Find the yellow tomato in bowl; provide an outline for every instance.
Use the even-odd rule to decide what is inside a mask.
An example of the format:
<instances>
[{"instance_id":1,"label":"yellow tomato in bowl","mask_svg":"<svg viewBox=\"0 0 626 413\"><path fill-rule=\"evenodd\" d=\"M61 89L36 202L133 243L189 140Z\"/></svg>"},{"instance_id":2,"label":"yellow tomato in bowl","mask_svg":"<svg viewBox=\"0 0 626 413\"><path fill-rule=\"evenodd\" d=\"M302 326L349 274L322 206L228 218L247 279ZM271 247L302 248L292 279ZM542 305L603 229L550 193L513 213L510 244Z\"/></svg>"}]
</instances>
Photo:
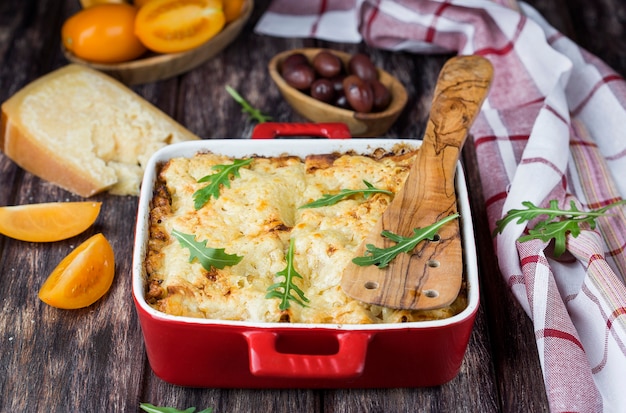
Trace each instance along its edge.
<instances>
[{"instance_id":1,"label":"yellow tomato in bowl","mask_svg":"<svg viewBox=\"0 0 626 413\"><path fill-rule=\"evenodd\" d=\"M245 4L245 0L223 0L223 6L226 23L232 22L238 18L243 13Z\"/></svg>"},{"instance_id":2,"label":"yellow tomato in bowl","mask_svg":"<svg viewBox=\"0 0 626 413\"><path fill-rule=\"evenodd\" d=\"M146 52L146 48L134 33L134 26L138 8L128 4L98 4L82 10L67 19L61 30L62 41L65 48L76 56L87 61L99 63L117 63L132 60Z\"/></svg>"},{"instance_id":3,"label":"yellow tomato in bowl","mask_svg":"<svg viewBox=\"0 0 626 413\"><path fill-rule=\"evenodd\" d=\"M126 3L126 1L124 0L80 0L80 2L83 8L86 8L91 7L98 4L111 3Z\"/></svg>"},{"instance_id":4,"label":"yellow tomato in bowl","mask_svg":"<svg viewBox=\"0 0 626 413\"><path fill-rule=\"evenodd\" d=\"M133 3L136 7L141 7L151 1L153 0L134 0Z\"/></svg>"},{"instance_id":5,"label":"yellow tomato in bowl","mask_svg":"<svg viewBox=\"0 0 626 413\"><path fill-rule=\"evenodd\" d=\"M225 24L225 18L221 0L198 0L194 1L182 0L150 0L140 8L135 21L135 33L147 48L157 53L174 53L186 51L199 46L209 40L221 31Z\"/></svg>"}]
</instances>

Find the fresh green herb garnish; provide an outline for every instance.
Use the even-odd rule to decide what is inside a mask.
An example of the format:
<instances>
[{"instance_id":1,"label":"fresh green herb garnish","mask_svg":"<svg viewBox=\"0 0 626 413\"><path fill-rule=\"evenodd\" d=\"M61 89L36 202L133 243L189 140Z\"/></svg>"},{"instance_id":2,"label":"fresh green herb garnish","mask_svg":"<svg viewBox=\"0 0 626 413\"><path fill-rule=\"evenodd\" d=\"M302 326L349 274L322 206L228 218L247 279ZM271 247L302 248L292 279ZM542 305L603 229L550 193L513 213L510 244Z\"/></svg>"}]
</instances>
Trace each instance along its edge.
<instances>
[{"instance_id":1,"label":"fresh green herb garnish","mask_svg":"<svg viewBox=\"0 0 626 413\"><path fill-rule=\"evenodd\" d=\"M267 122L272 119L272 117L264 114L259 110L255 108L242 97L236 90L231 87L227 85L226 88L227 91L235 101L241 105L243 113L247 113L249 117L261 123Z\"/></svg>"},{"instance_id":2,"label":"fresh green herb garnish","mask_svg":"<svg viewBox=\"0 0 626 413\"><path fill-rule=\"evenodd\" d=\"M380 268L385 268L398 255L403 252L408 253L414 249L418 243L426 239L433 241L437 235L437 231L447 223L457 218L460 214L456 213L444 218L426 227L413 229L413 235L409 237L405 237L388 231L382 231L381 235L395 242L396 245L386 248L379 248L371 244L366 244L366 251L364 256L354 258L352 262L360 266L376 265Z\"/></svg>"},{"instance_id":3,"label":"fresh green herb garnish","mask_svg":"<svg viewBox=\"0 0 626 413\"><path fill-rule=\"evenodd\" d=\"M228 266L232 266L237 264L241 261L243 257L232 254L226 254L224 249L219 249L211 248L206 246L207 240L201 241L196 241L194 235L182 233L174 229L172 233L179 241L182 247L188 248L190 252L190 256L189 263L196 259L199 261L203 268L208 271L212 268L222 269Z\"/></svg>"},{"instance_id":4,"label":"fresh green herb garnish","mask_svg":"<svg viewBox=\"0 0 626 413\"><path fill-rule=\"evenodd\" d=\"M218 171L213 174L207 175L198 180L199 183L208 182L208 185L196 191L193 195L195 210L202 208L213 196L216 200L219 197L221 184L226 187L230 187L230 176L239 177L239 169L251 163L254 159L250 158L250 159L239 160L235 159L232 164L224 165L213 165L212 170Z\"/></svg>"},{"instance_id":5,"label":"fresh green herb garnish","mask_svg":"<svg viewBox=\"0 0 626 413\"><path fill-rule=\"evenodd\" d=\"M149 413L193 413L196 411L196 407L191 407L184 410L180 410L172 407L163 407L155 406L151 404L147 403L140 403L140 408L145 411ZM198 412L196 413L213 413L213 408L208 408Z\"/></svg>"},{"instance_id":6,"label":"fresh green herb garnish","mask_svg":"<svg viewBox=\"0 0 626 413\"><path fill-rule=\"evenodd\" d=\"M273 284L268 287L268 292L264 298L277 298L281 300L279 307L280 310L287 310L290 306L290 301L294 301L304 307L306 306L305 302L309 302L309 299L305 297L304 293L298 286L294 284L294 278L303 278L296 270L294 266L294 238L291 238L287 255L286 254L287 266L275 275L285 277L284 281L278 282ZM292 291L296 293L296 295L292 294Z\"/></svg>"},{"instance_id":7,"label":"fresh green herb garnish","mask_svg":"<svg viewBox=\"0 0 626 413\"><path fill-rule=\"evenodd\" d=\"M315 208L332 205L349 196L357 194L363 194L366 199L373 193L384 193L389 195L393 195L393 192L386 190L376 188L370 183L364 180L363 181L367 188L363 189L343 189L338 193L333 195L329 194L325 194L319 199L303 205L299 207L299 209L310 208Z\"/></svg>"},{"instance_id":8,"label":"fresh green herb garnish","mask_svg":"<svg viewBox=\"0 0 626 413\"><path fill-rule=\"evenodd\" d=\"M515 209L509 210L505 216L496 222L496 227L493 233L494 237L503 231L505 226L509 223L515 220L519 224L530 221L546 214L547 218L539 222L531 229L529 229L528 234L519 238L520 243L533 239L539 239L545 242L555 239L554 256L558 257L564 253L566 249L566 237L569 232L574 237L579 236L581 229L581 224L585 223L589 225L590 229L595 229L596 225L596 218L604 215L607 210L616 206L626 204L626 200L617 201L604 207L588 211L582 211L577 208L574 201L570 201L570 210L559 209L557 200L550 200L548 208L541 208L528 201L521 202L527 209Z\"/></svg>"}]
</instances>

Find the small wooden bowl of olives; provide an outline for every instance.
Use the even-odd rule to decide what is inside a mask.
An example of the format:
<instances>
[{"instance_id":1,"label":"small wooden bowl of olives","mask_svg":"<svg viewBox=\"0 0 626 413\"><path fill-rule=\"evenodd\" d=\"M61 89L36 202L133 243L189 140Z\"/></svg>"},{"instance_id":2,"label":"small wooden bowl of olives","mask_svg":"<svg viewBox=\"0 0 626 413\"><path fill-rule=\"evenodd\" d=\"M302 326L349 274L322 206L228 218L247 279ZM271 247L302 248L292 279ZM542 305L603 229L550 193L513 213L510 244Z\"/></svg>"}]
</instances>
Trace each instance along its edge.
<instances>
[{"instance_id":1,"label":"small wooden bowl of olives","mask_svg":"<svg viewBox=\"0 0 626 413\"><path fill-rule=\"evenodd\" d=\"M345 123L354 137L373 137L385 134L401 113L408 99L406 90L398 80L382 69L376 68L367 55L359 53L353 55L335 50L315 48L287 50L273 57L268 66L270 75L284 98L302 117L314 122L338 122Z\"/></svg>"}]
</instances>

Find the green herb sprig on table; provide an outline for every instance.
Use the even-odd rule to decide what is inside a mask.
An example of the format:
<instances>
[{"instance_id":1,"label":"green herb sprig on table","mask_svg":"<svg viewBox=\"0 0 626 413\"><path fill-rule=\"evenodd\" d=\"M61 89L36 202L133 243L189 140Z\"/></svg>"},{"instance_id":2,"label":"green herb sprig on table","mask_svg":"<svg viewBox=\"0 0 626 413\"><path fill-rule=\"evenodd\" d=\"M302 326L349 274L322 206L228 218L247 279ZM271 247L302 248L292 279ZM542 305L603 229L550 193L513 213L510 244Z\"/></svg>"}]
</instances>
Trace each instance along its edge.
<instances>
[{"instance_id":1,"label":"green herb sprig on table","mask_svg":"<svg viewBox=\"0 0 626 413\"><path fill-rule=\"evenodd\" d=\"M521 202L527 209L510 209L504 217L496 222L496 227L493 233L494 238L498 233L502 233L508 223L515 221L519 224L533 220L542 216L548 216L543 220L538 222L533 228L528 230L528 235L520 236L519 241L524 242L533 239L539 239L545 242L555 239L554 256L558 257L566 251L566 237L568 233L576 238L580 233L582 224L588 224L591 230L596 228L596 218L605 215L606 211L614 207L626 204L626 200L620 200L603 207L589 211L582 211L577 208L574 201L570 201L570 210L559 208L557 200L550 200L548 208L541 208L528 201Z\"/></svg>"},{"instance_id":2,"label":"green herb sprig on table","mask_svg":"<svg viewBox=\"0 0 626 413\"><path fill-rule=\"evenodd\" d=\"M249 165L253 160L252 158L240 160L235 159L232 164L222 165L215 165L211 168L216 171L216 173L204 176L196 182L201 183L208 182L208 185L196 191L193 195L195 209L197 210L201 208L209 201L212 196L215 199L219 198L221 186L230 187L230 177L240 177L239 169L244 166Z\"/></svg>"},{"instance_id":3,"label":"green herb sprig on table","mask_svg":"<svg viewBox=\"0 0 626 413\"><path fill-rule=\"evenodd\" d=\"M189 263L196 259L199 261L203 268L208 271L213 268L222 269L228 266L232 266L237 264L241 261L243 257L233 254L226 254L224 249L219 249L211 248L206 246L207 241L196 241L194 235L186 234L174 229L172 233L179 241L182 247L188 248L190 252L190 256Z\"/></svg>"},{"instance_id":4,"label":"green herb sprig on table","mask_svg":"<svg viewBox=\"0 0 626 413\"><path fill-rule=\"evenodd\" d=\"M294 266L294 239L291 237L288 251L286 256L287 266L281 271L275 274L278 276L284 277L284 280L273 284L268 287L268 292L264 298L276 298L280 299L279 309L284 311L290 307L290 301L294 301L304 307L309 300L304 293L294 282L294 278L303 278L296 270ZM295 292L295 296L292 292Z\"/></svg>"},{"instance_id":5,"label":"green herb sprig on table","mask_svg":"<svg viewBox=\"0 0 626 413\"><path fill-rule=\"evenodd\" d=\"M352 195L359 194L363 194L366 199L373 193L382 193L390 195L393 195L393 192L386 190L376 188L370 183L364 180L366 188L362 189L343 189L338 193L333 195L329 194L325 194L319 199L303 205L299 207L299 209L310 208L315 208L333 205L337 203L341 200Z\"/></svg>"},{"instance_id":6,"label":"green herb sprig on table","mask_svg":"<svg viewBox=\"0 0 626 413\"><path fill-rule=\"evenodd\" d=\"M255 108L242 97L236 90L229 86L225 86L227 91L236 102L240 104L243 113L247 113L249 117L255 120L260 123L266 122L272 119L272 117L264 114L259 110Z\"/></svg>"},{"instance_id":7,"label":"green herb sprig on table","mask_svg":"<svg viewBox=\"0 0 626 413\"><path fill-rule=\"evenodd\" d=\"M456 213L444 218L424 228L414 228L412 236L406 237L387 231L382 231L381 235L395 242L396 245L386 248L379 248L371 244L366 244L366 251L364 256L354 258L352 262L357 265L362 266L375 265L381 268L387 267L392 260L402 252L410 253L416 247L419 242L427 239L432 241L435 240L437 233L445 224L457 218L460 214Z\"/></svg>"},{"instance_id":8,"label":"green herb sprig on table","mask_svg":"<svg viewBox=\"0 0 626 413\"><path fill-rule=\"evenodd\" d=\"M172 407L165 407L155 406L149 403L140 403L140 408L145 411L149 413L193 413L196 411L196 407L191 407L184 410L180 410ZM213 408L207 408L196 413L213 413Z\"/></svg>"}]
</instances>

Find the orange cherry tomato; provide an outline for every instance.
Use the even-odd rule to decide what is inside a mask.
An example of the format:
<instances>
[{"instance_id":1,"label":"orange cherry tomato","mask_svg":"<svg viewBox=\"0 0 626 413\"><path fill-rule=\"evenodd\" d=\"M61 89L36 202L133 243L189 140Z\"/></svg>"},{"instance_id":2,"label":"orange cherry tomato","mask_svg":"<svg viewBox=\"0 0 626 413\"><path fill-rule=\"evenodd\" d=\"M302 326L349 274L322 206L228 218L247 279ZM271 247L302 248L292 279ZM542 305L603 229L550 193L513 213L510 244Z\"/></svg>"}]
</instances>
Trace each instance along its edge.
<instances>
[{"instance_id":1,"label":"orange cherry tomato","mask_svg":"<svg viewBox=\"0 0 626 413\"><path fill-rule=\"evenodd\" d=\"M223 12L221 0L151 0L140 8L135 21L135 33L147 48L158 53L174 53L189 50L199 46L213 37L222 30L225 24L225 17Z\"/></svg>"},{"instance_id":2,"label":"orange cherry tomato","mask_svg":"<svg viewBox=\"0 0 626 413\"><path fill-rule=\"evenodd\" d=\"M66 20L61 31L63 46L78 57L88 61L100 63L114 63L132 60L140 56L147 50L134 33L134 23L138 8L128 4L98 4L80 11Z\"/></svg>"},{"instance_id":3,"label":"orange cherry tomato","mask_svg":"<svg viewBox=\"0 0 626 413\"><path fill-rule=\"evenodd\" d=\"M94 303L99 299L110 289L114 276L115 266L114 253L109 243L102 234L98 233L81 244L62 260L45 281L38 294L40 299L47 304L62 309L74 309L86 307Z\"/></svg>"}]
</instances>

